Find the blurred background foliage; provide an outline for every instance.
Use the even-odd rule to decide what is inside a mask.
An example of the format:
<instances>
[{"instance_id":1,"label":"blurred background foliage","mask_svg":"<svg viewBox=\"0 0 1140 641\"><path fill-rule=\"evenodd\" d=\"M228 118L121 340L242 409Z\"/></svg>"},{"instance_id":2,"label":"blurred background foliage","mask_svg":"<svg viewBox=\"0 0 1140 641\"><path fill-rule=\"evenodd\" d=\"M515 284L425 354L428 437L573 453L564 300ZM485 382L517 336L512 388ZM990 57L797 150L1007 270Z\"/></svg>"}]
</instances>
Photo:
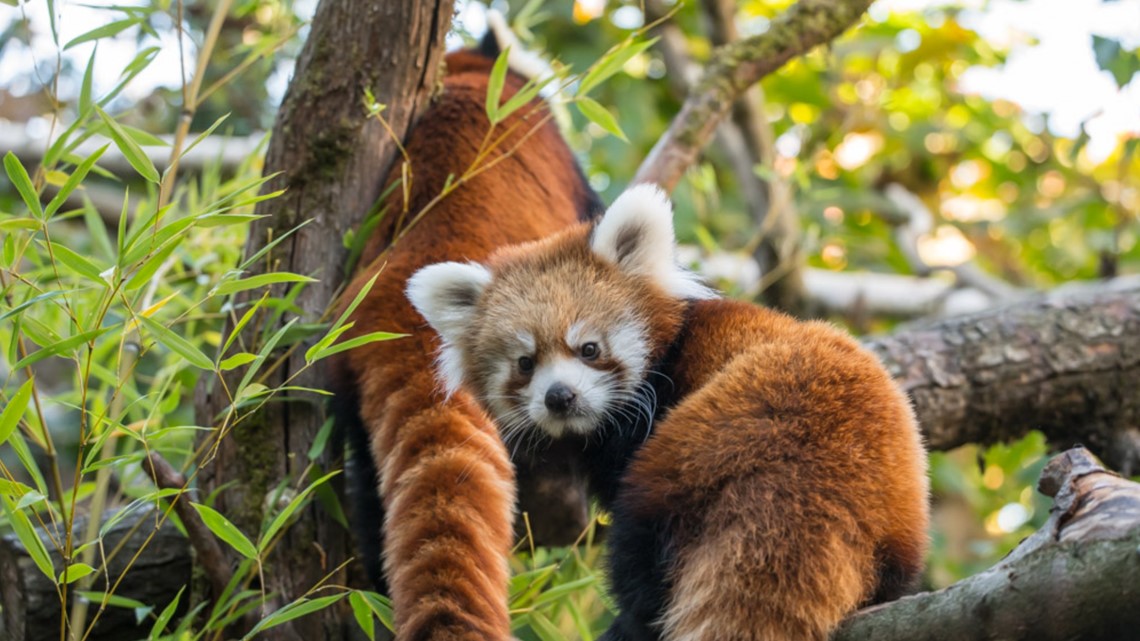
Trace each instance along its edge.
<instances>
[{"instance_id":1,"label":"blurred background foliage","mask_svg":"<svg viewBox=\"0 0 1140 641\"><path fill-rule=\"evenodd\" d=\"M1010 10L1013 0L977 0L964 5L923 2L879 3L853 32L764 79L762 111L771 130L773 156L752 169L759 178L787 183L801 228L804 260L815 269L909 275L920 271L895 238L898 221L883 192L896 184L918 197L934 217L916 245L922 264L934 268L974 261L987 275L1017 288L1040 288L1140 271L1140 88L1140 21L1115 33L1083 32L1083 55L1095 61L1098 82L1110 86L1133 116L1131 128L1106 129L1103 121L1114 107L1094 109L1057 127L1053 112L969 88L968 76L1012 66L1011 59L1040 45L1030 33L1010 29L1004 38L988 37L979 27L989 14ZM55 19L41 1L0 8L0 148L14 150L48 197L66 181L75 156L37 168L51 138L84 116L84 97L116 94L103 106L142 149L166 149L181 117L183 88L218 3L144 0L134 5L55 3ZM189 129L192 138L222 120L210 138L254 141L243 163L216 161L185 167L169 198L177 209L195 213L253 196L264 132L270 128L314 9L315 1L244 0L234 3L222 22ZM1049 503L1033 489L1048 448L1035 434L1019 442L984 449L971 446L931 456L936 513L927 585L938 588L989 566L1045 520ZM591 94L617 118L628 143L565 109L562 125L592 184L608 202L622 190L682 103L678 77L657 45L636 56ZM519 551L513 601L521 637L549 639L559 634L592 638L608 621L606 596L595 589L598 553L590 530L576 549ZM244 225L193 226L143 302L172 299L163 316L209 354L221 344L222 299L199 304L241 261ZM493 6L509 14L528 46L580 73L647 21L641 3L606 0L498 2ZM747 254L758 230L725 151L715 142L674 193L682 239L712 254ZM136 218L160 197L158 185L97 166L79 192L90 196L65 209L52 225L53 240L85 255L113 260L118 216ZM155 441L173 460L184 461L193 431L192 391L202 370L165 360L159 348L143 356L125 394L124 426L158 419L161 427L181 426ZM78 449L83 381L63 359L48 359L39 370L56 445L64 453ZM685 53L699 66L714 52L705 2L660 5L684 35ZM790 2L737 2L734 19L743 37L760 33ZM140 496L139 449L124 445L113 463L122 500ZM470 45L483 32L482 4L459 2L450 46ZM19 329L0 322L0 399L7 403L20 385L9 347ZM1086 11L1140 16L1134 2L1083 2L1052 15ZM858 331L889 331L899 317L833 315ZM24 201L8 179L0 176L0 210L6 219L24 213ZM67 324L66 312L58 307L40 306L43 325ZM21 479L10 444L2 446L0 459ZM1057 79L1009 76L1010 84L1053 83ZM103 145L109 135L93 125L85 136ZM117 195L110 207L94 197L101 188ZM114 388L116 373L95 371L95 378ZM273 303L278 314L290 310L287 297ZM29 254L30 273L48 268ZM19 227L0 228L10 244ZM177 38L179 19L188 38ZM249 203L230 213L249 214Z\"/></svg>"}]
</instances>

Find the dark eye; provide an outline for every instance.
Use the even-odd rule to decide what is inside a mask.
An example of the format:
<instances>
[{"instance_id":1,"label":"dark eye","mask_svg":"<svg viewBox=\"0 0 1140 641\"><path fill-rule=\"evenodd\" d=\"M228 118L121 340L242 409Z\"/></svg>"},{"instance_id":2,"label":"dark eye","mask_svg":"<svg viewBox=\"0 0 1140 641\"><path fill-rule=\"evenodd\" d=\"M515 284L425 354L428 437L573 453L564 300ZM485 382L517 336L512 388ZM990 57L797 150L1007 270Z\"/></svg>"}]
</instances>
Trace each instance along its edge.
<instances>
[{"instance_id":1,"label":"dark eye","mask_svg":"<svg viewBox=\"0 0 1140 641\"><path fill-rule=\"evenodd\" d=\"M580 354L583 359L589 360L593 360L598 357L600 351L597 343L591 342L583 344L580 348Z\"/></svg>"},{"instance_id":2,"label":"dark eye","mask_svg":"<svg viewBox=\"0 0 1140 641\"><path fill-rule=\"evenodd\" d=\"M533 358L526 356L518 358L518 367L521 373L525 374L529 374L533 371L535 364Z\"/></svg>"}]
</instances>

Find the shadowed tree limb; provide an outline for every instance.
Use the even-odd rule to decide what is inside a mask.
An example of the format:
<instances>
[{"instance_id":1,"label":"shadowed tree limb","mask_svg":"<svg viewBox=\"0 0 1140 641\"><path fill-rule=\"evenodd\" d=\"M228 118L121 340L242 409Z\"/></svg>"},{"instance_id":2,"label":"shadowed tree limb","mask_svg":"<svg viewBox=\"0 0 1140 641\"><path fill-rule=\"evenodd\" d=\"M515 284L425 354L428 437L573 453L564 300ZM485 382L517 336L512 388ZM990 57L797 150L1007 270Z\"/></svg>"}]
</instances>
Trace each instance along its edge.
<instances>
[{"instance_id":1,"label":"shadowed tree limb","mask_svg":"<svg viewBox=\"0 0 1140 641\"><path fill-rule=\"evenodd\" d=\"M1084 448L1075 448L1055 457L1044 469L1038 489L1056 499L1047 523L993 568L938 591L911 596L855 613L833 637L832 641L892 641L896 640L985 641L993 639L1046 641L1076 639L1088 641L1132 639L1140 628L1140 552L1140 484L1124 480L1102 468Z\"/></svg>"},{"instance_id":2,"label":"shadowed tree limb","mask_svg":"<svg viewBox=\"0 0 1140 641\"><path fill-rule=\"evenodd\" d=\"M801 0L771 23L767 32L725 46L719 49L663 137L657 142L631 182L655 182L670 192L685 170L694 163L701 150L711 139L717 127L730 111L735 100L749 87L793 58L835 38L858 20L870 4L870 0Z\"/></svg>"},{"instance_id":3,"label":"shadowed tree limb","mask_svg":"<svg viewBox=\"0 0 1140 641\"><path fill-rule=\"evenodd\" d=\"M904 328L888 336L866 340L864 344L874 351L911 397L930 449L946 450L968 443L986 444L1017 439L1033 429L1042 431L1053 446L1062 447L1083 443L1124 474L1135 474L1140 468L1140 354L1140 278L1123 278L1096 286L1064 287L1042 296L1021 301L1013 305Z\"/></svg>"}]
</instances>

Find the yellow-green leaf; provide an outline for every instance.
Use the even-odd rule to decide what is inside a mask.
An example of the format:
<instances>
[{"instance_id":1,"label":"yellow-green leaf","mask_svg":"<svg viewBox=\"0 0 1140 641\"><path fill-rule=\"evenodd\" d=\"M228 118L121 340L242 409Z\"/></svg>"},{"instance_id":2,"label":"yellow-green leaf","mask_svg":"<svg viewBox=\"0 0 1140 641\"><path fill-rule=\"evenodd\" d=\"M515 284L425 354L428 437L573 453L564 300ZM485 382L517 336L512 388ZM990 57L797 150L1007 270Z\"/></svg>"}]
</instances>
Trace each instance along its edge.
<instances>
[{"instance_id":1,"label":"yellow-green leaf","mask_svg":"<svg viewBox=\"0 0 1140 641\"><path fill-rule=\"evenodd\" d=\"M198 512L206 526L219 538L226 542L245 558L254 559L257 555L257 550L252 543L242 532L220 513L210 507L195 503L191 503L192 507Z\"/></svg>"},{"instance_id":2,"label":"yellow-green leaf","mask_svg":"<svg viewBox=\"0 0 1140 641\"><path fill-rule=\"evenodd\" d=\"M4 157L4 166L9 179L20 194L25 204L36 217L43 218L43 212L39 200L39 196L26 170L13 152L9 151Z\"/></svg>"},{"instance_id":3,"label":"yellow-green leaf","mask_svg":"<svg viewBox=\"0 0 1140 641\"><path fill-rule=\"evenodd\" d=\"M109 135L123 154L130 165L145 179L156 184L160 182L160 175L149 158L142 150L140 146L123 130L117 122L96 105L95 110L107 126Z\"/></svg>"},{"instance_id":4,"label":"yellow-green leaf","mask_svg":"<svg viewBox=\"0 0 1140 641\"><path fill-rule=\"evenodd\" d=\"M59 582L63 584L70 584L94 572L94 568L88 564L77 562L68 567L64 572L60 574Z\"/></svg>"},{"instance_id":5,"label":"yellow-green leaf","mask_svg":"<svg viewBox=\"0 0 1140 641\"><path fill-rule=\"evenodd\" d=\"M286 272L273 272L233 281L224 282L213 289L209 294L214 295L224 295L279 283L313 282L317 279Z\"/></svg>"},{"instance_id":6,"label":"yellow-green leaf","mask_svg":"<svg viewBox=\"0 0 1140 641\"><path fill-rule=\"evenodd\" d=\"M0 415L0 444L6 442L18 425L25 411L33 390L34 379L29 379L22 385L10 399Z\"/></svg>"},{"instance_id":7,"label":"yellow-green leaf","mask_svg":"<svg viewBox=\"0 0 1140 641\"><path fill-rule=\"evenodd\" d=\"M629 142L612 114L604 107L592 99L584 97L578 97L575 100L580 112L588 119L610 133L624 141Z\"/></svg>"},{"instance_id":8,"label":"yellow-green leaf","mask_svg":"<svg viewBox=\"0 0 1140 641\"><path fill-rule=\"evenodd\" d=\"M510 50L509 45L501 52L493 66L488 82L486 101L486 112L491 124L501 121L499 105L509 66L508 62Z\"/></svg>"},{"instance_id":9,"label":"yellow-green leaf","mask_svg":"<svg viewBox=\"0 0 1140 641\"><path fill-rule=\"evenodd\" d=\"M213 362L207 356L191 343L184 338L152 319L144 316L136 316L147 329L158 341L171 350L184 358L193 365L202 369L209 370L214 370Z\"/></svg>"}]
</instances>

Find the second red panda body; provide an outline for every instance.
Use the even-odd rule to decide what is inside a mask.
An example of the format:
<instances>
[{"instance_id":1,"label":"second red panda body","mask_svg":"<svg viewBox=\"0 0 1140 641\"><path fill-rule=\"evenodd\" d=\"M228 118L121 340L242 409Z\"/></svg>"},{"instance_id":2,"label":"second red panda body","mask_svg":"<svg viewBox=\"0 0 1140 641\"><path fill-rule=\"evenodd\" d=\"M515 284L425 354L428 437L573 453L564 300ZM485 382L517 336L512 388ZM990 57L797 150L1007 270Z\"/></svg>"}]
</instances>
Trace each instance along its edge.
<instances>
[{"instance_id":1,"label":"second red panda body","mask_svg":"<svg viewBox=\"0 0 1140 641\"><path fill-rule=\"evenodd\" d=\"M928 517L925 454L908 402L873 355L843 333L823 323L806 323L748 304L720 300L674 263L671 207L657 190L639 186L620 197L597 225L584 224L541 241L499 250L484 265L448 263L424 268L409 280L409 298L445 340L440 372L450 390L467 389L496 417L505 434L581 441L593 491L615 515L610 539L610 580L622 612L604 638L685 641L823 641L840 620L859 605L894 598L907 588L923 567Z\"/></svg>"}]
</instances>

